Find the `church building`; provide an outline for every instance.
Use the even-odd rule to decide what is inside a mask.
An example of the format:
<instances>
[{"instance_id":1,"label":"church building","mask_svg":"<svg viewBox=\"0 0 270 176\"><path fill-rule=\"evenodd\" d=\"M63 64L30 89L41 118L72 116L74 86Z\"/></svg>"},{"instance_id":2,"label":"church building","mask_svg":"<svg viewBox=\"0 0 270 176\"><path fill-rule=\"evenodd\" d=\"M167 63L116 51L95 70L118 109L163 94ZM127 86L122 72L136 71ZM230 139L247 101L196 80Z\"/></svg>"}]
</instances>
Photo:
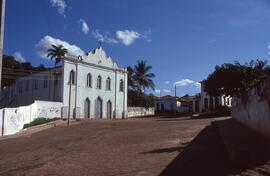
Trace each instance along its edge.
<instances>
[{"instance_id":1,"label":"church building","mask_svg":"<svg viewBox=\"0 0 270 176\"><path fill-rule=\"evenodd\" d=\"M47 70L42 72L34 73L26 77L17 78L14 85L7 87L2 91L1 108L6 106L13 107L17 107L30 104L34 102L34 100L53 101L63 102L62 113L62 117L87 118L109 118L127 118L127 69L118 67L116 63L114 63L110 57L107 57L105 51L100 47L84 56L66 56L63 60L62 66Z\"/></svg>"}]
</instances>

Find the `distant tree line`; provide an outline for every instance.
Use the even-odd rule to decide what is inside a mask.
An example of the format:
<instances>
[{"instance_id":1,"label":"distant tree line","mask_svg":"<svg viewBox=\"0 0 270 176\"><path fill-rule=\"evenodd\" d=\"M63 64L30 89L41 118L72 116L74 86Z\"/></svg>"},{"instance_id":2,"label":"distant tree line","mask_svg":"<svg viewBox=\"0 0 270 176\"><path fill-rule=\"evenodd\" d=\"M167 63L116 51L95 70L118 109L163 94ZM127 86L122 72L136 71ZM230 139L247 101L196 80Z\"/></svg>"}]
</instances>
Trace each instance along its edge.
<instances>
[{"instance_id":1,"label":"distant tree line","mask_svg":"<svg viewBox=\"0 0 270 176\"><path fill-rule=\"evenodd\" d=\"M12 85L15 81L15 79L21 77L26 76L30 74L33 72L45 71L47 68L42 64L36 67L34 66L29 62L20 63L19 61L15 60L14 56L3 55L2 70L2 79L1 88Z\"/></svg>"},{"instance_id":2,"label":"distant tree line","mask_svg":"<svg viewBox=\"0 0 270 176\"><path fill-rule=\"evenodd\" d=\"M12 85L15 82L16 78L27 76L34 72L38 72L46 70L50 68L46 68L43 64L41 64L37 67L32 66L30 62L26 62L22 63L16 60L15 60L14 56L3 55L2 70L2 79L1 88ZM52 45L50 49L48 49L48 53L47 57L51 59L51 60L55 60L55 67L64 57L66 53L67 55L68 50L61 45L58 46Z\"/></svg>"}]
</instances>

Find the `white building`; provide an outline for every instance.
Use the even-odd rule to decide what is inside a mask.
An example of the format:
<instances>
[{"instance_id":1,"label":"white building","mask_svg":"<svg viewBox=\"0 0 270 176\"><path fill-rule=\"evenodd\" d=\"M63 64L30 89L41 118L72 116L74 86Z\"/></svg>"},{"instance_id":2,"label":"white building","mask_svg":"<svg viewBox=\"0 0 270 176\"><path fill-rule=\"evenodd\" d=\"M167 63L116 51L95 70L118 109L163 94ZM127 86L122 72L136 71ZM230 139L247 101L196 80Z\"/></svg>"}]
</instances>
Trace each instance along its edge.
<instances>
[{"instance_id":1,"label":"white building","mask_svg":"<svg viewBox=\"0 0 270 176\"><path fill-rule=\"evenodd\" d=\"M204 85L202 81L201 84L201 93L196 95L192 102L193 112L201 112L214 110L219 106L226 106L231 107L231 104L232 98L228 96L223 95L216 97L210 97L204 90Z\"/></svg>"},{"instance_id":2,"label":"white building","mask_svg":"<svg viewBox=\"0 0 270 176\"><path fill-rule=\"evenodd\" d=\"M178 113L188 113L190 110L189 104L191 103L182 97L183 98L176 97L176 98L172 96L168 95L158 98L155 98L154 101L154 106L155 110L157 113L168 112L174 112L175 110L175 108Z\"/></svg>"},{"instance_id":3,"label":"white building","mask_svg":"<svg viewBox=\"0 0 270 176\"><path fill-rule=\"evenodd\" d=\"M70 113L70 117L81 118L127 118L127 69L118 67L112 60L110 57L107 57L105 51L100 47L92 53L90 52L85 56L66 56L63 60L63 65L52 69L41 72L31 74L30 76L18 78L14 85L5 88L2 93L2 99L0 103L2 107L10 106L11 107L16 107L33 103L34 100L57 101L63 103L62 116L67 117Z\"/></svg>"}]
</instances>

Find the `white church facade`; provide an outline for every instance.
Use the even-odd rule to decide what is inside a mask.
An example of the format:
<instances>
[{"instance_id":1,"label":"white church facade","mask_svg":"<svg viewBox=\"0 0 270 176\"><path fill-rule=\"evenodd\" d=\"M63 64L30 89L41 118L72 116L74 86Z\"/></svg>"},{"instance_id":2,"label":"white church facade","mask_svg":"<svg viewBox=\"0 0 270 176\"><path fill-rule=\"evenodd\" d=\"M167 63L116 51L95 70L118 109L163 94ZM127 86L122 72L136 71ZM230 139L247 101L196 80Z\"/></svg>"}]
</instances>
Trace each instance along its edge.
<instances>
[{"instance_id":1,"label":"white church facade","mask_svg":"<svg viewBox=\"0 0 270 176\"><path fill-rule=\"evenodd\" d=\"M34 100L55 101L62 102L62 116L65 117L69 116L76 118L127 118L127 69L118 67L116 63L114 63L110 57L107 57L105 51L100 47L84 56L66 56L63 60L63 65L43 72L34 73L26 77L18 78L13 86L7 87L2 91L2 101L0 102L2 107L6 106L15 107L31 104Z\"/></svg>"}]
</instances>

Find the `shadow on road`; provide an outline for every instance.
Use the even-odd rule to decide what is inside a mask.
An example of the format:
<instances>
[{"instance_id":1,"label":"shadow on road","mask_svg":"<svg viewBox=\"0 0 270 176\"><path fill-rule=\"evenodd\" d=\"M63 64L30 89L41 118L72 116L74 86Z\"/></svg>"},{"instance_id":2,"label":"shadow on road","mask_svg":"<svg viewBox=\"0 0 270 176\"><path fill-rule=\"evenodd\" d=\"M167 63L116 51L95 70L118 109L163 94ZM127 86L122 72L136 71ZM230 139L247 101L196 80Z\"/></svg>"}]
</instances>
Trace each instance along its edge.
<instances>
[{"instance_id":1,"label":"shadow on road","mask_svg":"<svg viewBox=\"0 0 270 176\"><path fill-rule=\"evenodd\" d=\"M144 154L153 154L158 153L156 154L163 153L169 153L173 152L178 151L180 152L184 150L185 147L174 147L170 148L166 148L154 150L146 152L141 153Z\"/></svg>"},{"instance_id":2,"label":"shadow on road","mask_svg":"<svg viewBox=\"0 0 270 176\"><path fill-rule=\"evenodd\" d=\"M252 163L252 165L240 167L235 167L231 162L228 155L221 137L220 137L218 133L215 125L210 125L203 129L185 148L162 172L159 176L169 176L178 175L189 176L208 175L206 176L213 175L218 176L234 174L238 174L245 170L261 164L267 162L265 159L261 160L260 162ZM159 151L165 151L163 148Z\"/></svg>"},{"instance_id":3,"label":"shadow on road","mask_svg":"<svg viewBox=\"0 0 270 176\"><path fill-rule=\"evenodd\" d=\"M215 118L216 119L220 118L221 119L227 116L222 117L224 116L220 117L213 117L205 118L207 117L202 118L198 118L191 116L185 116L183 117L160 117L156 119L155 120L155 121L160 122L166 122L164 121L170 122L174 122L186 120L202 120L211 119Z\"/></svg>"}]
</instances>

